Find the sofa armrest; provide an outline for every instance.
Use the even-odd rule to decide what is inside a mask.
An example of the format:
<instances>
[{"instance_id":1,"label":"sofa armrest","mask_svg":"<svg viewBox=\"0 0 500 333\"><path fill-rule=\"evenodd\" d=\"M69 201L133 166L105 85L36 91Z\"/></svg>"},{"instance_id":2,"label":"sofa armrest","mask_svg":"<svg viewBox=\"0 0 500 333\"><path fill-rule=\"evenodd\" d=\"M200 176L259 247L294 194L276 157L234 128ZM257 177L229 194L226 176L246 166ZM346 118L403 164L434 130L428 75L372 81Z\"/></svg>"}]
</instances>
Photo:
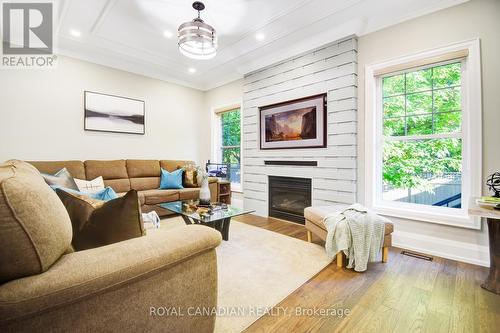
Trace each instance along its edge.
<instances>
[{"instance_id":1,"label":"sofa armrest","mask_svg":"<svg viewBox=\"0 0 500 333\"><path fill-rule=\"evenodd\" d=\"M192 225L169 229L152 230L147 236L136 238L102 247L68 254L60 258L49 270L44 273L11 281L0 286L0 327L15 319L22 319L63 307L92 298L98 299L107 293L123 288L132 288L133 284L169 270L175 270L176 283L184 278L193 284L185 283L188 289L198 282L188 277L179 277L175 267L211 252L209 256L199 260L205 267L203 273L196 272L192 274L206 274L208 282L202 287L211 288L210 295L215 289L215 300L210 300L212 306L216 306L216 263L215 248L221 243L221 236L219 232L205 226ZM188 262L183 270L187 276L192 268ZM149 286L149 288L170 288L167 286ZM176 294L185 293L186 290L175 290ZM215 270L215 278L209 278Z\"/></svg>"}]
</instances>

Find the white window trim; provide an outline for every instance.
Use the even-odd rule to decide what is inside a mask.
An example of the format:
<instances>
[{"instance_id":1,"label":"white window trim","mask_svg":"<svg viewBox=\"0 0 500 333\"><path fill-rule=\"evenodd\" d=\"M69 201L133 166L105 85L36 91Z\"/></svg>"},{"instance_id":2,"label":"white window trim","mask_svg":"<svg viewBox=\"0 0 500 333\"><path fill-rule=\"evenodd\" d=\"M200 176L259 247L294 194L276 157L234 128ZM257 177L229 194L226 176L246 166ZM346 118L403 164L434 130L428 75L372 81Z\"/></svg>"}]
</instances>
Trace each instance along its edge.
<instances>
[{"instance_id":1,"label":"white window trim","mask_svg":"<svg viewBox=\"0 0 500 333\"><path fill-rule=\"evenodd\" d=\"M480 53L480 40L476 38L421 52L378 63L365 66L365 201L366 205L378 213L385 215L414 220L455 226L473 229L481 229L480 218L469 216L468 209L470 198L480 196L482 189L482 101ZM464 82L462 93L463 115L463 124L468 124L462 128L463 136L463 163L462 178L463 182L462 209L453 210L442 207L426 206L408 203L382 201L378 186L381 175L381 159L382 135L378 136L377 132L381 125L381 108L378 104L380 88L377 84L380 80L376 77L374 73L388 67L418 61L465 49L469 50L465 65L467 66L462 78Z\"/></svg>"},{"instance_id":2,"label":"white window trim","mask_svg":"<svg viewBox=\"0 0 500 333\"><path fill-rule=\"evenodd\" d=\"M231 183L231 191L236 192L243 193L243 134L243 115L241 106L243 101L238 101L228 105L217 107L212 107L211 112L211 161L215 163L219 163L221 159L220 149L221 147L221 133L220 114L229 111L240 108L240 126L241 130L240 135L241 135L240 142L240 183Z\"/></svg>"}]
</instances>

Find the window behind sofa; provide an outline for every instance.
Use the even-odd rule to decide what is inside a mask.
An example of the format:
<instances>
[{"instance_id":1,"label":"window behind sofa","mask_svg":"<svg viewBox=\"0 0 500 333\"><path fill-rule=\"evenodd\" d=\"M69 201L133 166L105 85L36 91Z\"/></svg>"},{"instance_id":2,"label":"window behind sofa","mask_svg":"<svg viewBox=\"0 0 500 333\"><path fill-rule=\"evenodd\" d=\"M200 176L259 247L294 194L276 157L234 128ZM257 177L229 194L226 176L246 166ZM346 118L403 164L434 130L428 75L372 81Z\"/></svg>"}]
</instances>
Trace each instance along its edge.
<instances>
[{"instance_id":1,"label":"window behind sofa","mask_svg":"<svg viewBox=\"0 0 500 333\"><path fill-rule=\"evenodd\" d=\"M241 124L240 107L234 108L217 113L218 121L219 125L218 138L219 145L216 147L217 153L217 158L218 162L225 163L230 165L230 179L232 184L233 182L235 188L239 188L241 181Z\"/></svg>"}]
</instances>

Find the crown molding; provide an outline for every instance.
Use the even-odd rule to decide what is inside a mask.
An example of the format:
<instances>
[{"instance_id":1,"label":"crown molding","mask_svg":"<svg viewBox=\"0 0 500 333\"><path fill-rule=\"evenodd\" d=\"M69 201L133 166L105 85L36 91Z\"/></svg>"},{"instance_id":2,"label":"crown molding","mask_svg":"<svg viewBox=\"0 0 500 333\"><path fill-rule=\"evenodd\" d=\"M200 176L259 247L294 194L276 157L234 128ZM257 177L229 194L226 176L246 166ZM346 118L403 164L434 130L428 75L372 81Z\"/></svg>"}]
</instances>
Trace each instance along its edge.
<instances>
[{"instance_id":1,"label":"crown molding","mask_svg":"<svg viewBox=\"0 0 500 333\"><path fill-rule=\"evenodd\" d=\"M334 26L331 23L335 15L339 15L339 11L335 11L331 14L299 29L289 31L268 36L268 41L259 45L250 51L242 55L232 56L228 46L225 47L225 54L221 55L227 59L213 67L200 68L196 74L192 75L183 70L187 65L163 58L158 53L132 47L127 44L107 39L99 34L99 26L117 0L107 0L92 27L93 44L87 43L85 39L77 40L61 33L60 25L66 14L69 0L62 0L58 30L59 45L58 49L60 54L113 68L119 69L192 88L205 91L218 87L242 78L245 74L298 55L321 46L352 35L361 36L428 14L469 1L470 0L449 0L433 1L428 5L409 14L395 15L380 18L356 17ZM361 1L349 1L345 6L340 8L340 12L347 10L354 11L365 4ZM313 1L309 0L302 2L293 9L298 10ZM248 31L242 38L231 45L237 48L237 44L246 38L251 38ZM265 25L269 25L283 16L275 15ZM287 10L285 14L291 11Z\"/></svg>"}]
</instances>

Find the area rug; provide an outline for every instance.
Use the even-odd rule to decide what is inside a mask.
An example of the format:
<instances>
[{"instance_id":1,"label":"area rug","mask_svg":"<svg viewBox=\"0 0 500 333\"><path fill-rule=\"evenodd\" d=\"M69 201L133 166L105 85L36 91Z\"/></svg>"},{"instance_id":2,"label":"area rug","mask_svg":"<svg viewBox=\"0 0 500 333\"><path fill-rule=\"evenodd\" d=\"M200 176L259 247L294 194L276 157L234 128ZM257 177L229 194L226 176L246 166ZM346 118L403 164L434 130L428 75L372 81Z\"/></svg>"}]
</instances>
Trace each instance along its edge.
<instances>
[{"instance_id":1,"label":"area rug","mask_svg":"<svg viewBox=\"0 0 500 333\"><path fill-rule=\"evenodd\" d=\"M218 305L220 314L217 318L215 332L226 333L240 332L249 326L268 311L329 264L332 260L327 258L324 247L236 221L232 221L230 226L229 241L225 241L217 248L218 270ZM176 217L163 220L162 225L172 227L184 224L181 218Z\"/></svg>"}]
</instances>

